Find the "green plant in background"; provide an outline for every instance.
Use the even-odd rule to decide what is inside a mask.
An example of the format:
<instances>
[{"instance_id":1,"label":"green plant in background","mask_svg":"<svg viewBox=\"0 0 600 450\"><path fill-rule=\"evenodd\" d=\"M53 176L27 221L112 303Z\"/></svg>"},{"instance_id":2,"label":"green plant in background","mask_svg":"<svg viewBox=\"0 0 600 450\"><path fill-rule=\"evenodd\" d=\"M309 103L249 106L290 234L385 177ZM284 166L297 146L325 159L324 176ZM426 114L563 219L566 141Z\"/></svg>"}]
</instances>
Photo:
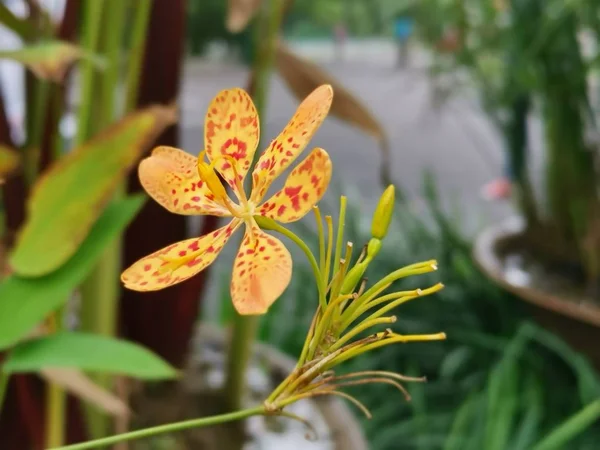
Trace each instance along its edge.
<instances>
[{"instance_id":1,"label":"green plant in background","mask_svg":"<svg viewBox=\"0 0 600 450\"><path fill-rule=\"evenodd\" d=\"M431 72L439 79L456 78L450 87L455 89L461 85L475 86L485 111L503 136L505 157L515 181L515 202L526 222L525 237L530 248L544 262L575 267L583 273L586 288L595 295L600 267L598 262L600 247L597 232L599 201L597 190L598 177L595 153L597 128L592 108L592 94L587 83L597 71L597 55L584 55L581 35L584 30L597 36L600 29L600 21L596 1L573 2L532 0L481 1L459 0L448 1L428 0L420 3L415 9L421 38L434 52L436 61ZM538 111L544 131L544 183L537 196L531 182L527 118Z\"/></svg>"},{"instance_id":2,"label":"green plant in background","mask_svg":"<svg viewBox=\"0 0 600 450\"><path fill-rule=\"evenodd\" d=\"M460 231L460 213L450 216L442 210L430 177L424 191L427 200L428 210L416 212L407 203L398 203L396 218L392 223L381 252L369 265L368 278L379 279L399 265L408 264L415 254L419 260L436 257L440 269L434 274L424 274L421 283L434 284L440 279L444 280L445 288L436 294L436 302L409 302L396 311L390 310L397 318L394 326L411 333L444 330L449 337L445 341L405 346L390 346L341 366L341 374L365 371L388 371L427 376L428 385L412 384L410 403L403 404L391 397L385 386L365 385L351 392L372 411L373 418L362 423L374 450L410 449L530 449L539 444L541 448L593 449L599 438L597 402L600 395L600 378L587 360L554 335L530 323L530 317L516 298L498 288L482 275L471 260L471 245ZM296 264L295 275L288 292L261 320L260 338L291 354L297 354L303 347L303 328L310 324L312 311L308 308L305 287L312 273L309 265ZM346 230L348 241L368 243L371 235L370 224L363 219L370 212L351 202L347 207ZM317 231L305 225L298 233L305 242L316 241ZM410 278L399 282L399 289L408 290L418 288ZM292 326L280 324L291 315L299 319Z\"/></svg>"},{"instance_id":3,"label":"green plant in background","mask_svg":"<svg viewBox=\"0 0 600 450\"><path fill-rule=\"evenodd\" d=\"M0 348L7 353L0 368L0 400L5 393L11 374L35 372L51 382L47 391L46 442L48 448L64 444L66 405L65 388L89 400L98 394L118 405L122 415L128 413L126 405L112 394L112 379L105 374L124 375L145 379L168 379L178 375L172 367L141 347L115 338L120 260L119 236L143 205L142 197L127 197L119 193L122 182L153 140L177 118L172 107L156 106L133 112L143 54L139 49L145 38L151 0L135 2L104 0L84 3L82 27L84 35L80 46L59 40L56 28L45 11L36 6L28 19L16 18L4 5L0 7L1 21L25 41L23 49L1 52L0 57L20 62L28 69L26 97L27 102L26 137L21 148L4 151L19 161L2 174L6 177L24 177L28 186L27 217L0 271ZM67 76L72 67L81 69L81 94L79 98L77 137L72 145L63 140L57 125L67 109L63 97L69 80ZM103 414L90 412L88 424L92 432L101 435L109 431L105 403ZM76 293L80 294L81 314L77 332L66 325L72 321L71 305ZM104 375L95 386L81 371ZM137 49L122 66L124 48ZM124 47L124 32L131 22L133 28ZM117 103L120 90L126 91L126 103ZM81 392L82 380L88 388ZM95 409L104 407L95 403Z\"/></svg>"}]
</instances>

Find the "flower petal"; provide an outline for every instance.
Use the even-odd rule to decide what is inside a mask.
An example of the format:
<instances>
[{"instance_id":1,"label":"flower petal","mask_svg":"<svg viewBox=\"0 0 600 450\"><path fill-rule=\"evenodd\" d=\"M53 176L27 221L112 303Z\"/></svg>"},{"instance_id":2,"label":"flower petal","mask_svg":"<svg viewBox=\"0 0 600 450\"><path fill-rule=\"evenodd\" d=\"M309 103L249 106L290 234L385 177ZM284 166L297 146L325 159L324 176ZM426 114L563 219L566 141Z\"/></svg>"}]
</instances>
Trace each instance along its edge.
<instances>
[{"instance_id":1,"label":"flower petal","mask_svg":"<svg viewBox=\"0 0 600 450\"><path fill-rule=\"evenodd\" d=\"M331 161L326 151L320 148L315 148L305 159L292 170L285 183L284 187L258 208L258 214L285 223L293 222L305 216L322 197L330 182L332 171Z\"/></svg>"},{"instance_id":2,"label":"flower petal","mask_svg":"<svg viewBox=\"0 0 600 450\"><path fill-rule=\"evenodd\" d=\"M322 85L313 91L299 106L295 114L277 138L272 142L259 159L253 172L253 183L252 200L257 203L263 198L273 180L283 172L298 156L306 146L327 115L333 98L333 91L330 85Z\"/></svg>"},{"instance_id":3,"label":"flower petal","mask_svg":"<svg viewBox=\"0 0 600 450\"><path fill-rule=\"evenodd\" d=\"M159 290L181 282L200 272L213 262L231 235L240 226L241 220L233 219L227 226L220 228L209 234L196 238L185 240L168 246L139 260L122 273L121 279L126 288L137 291L150 291Z\"/></svg>"},{"instance_id":4,"label":"flower petal","mask_svg":"<svg viewBox=\"0 0 600 450\"><path fill-rule=\"evenodd\" d=\"M216 200L206 185L199 177L197 167L197 158L176 148L161 146L154 149L151 156L141 161L138 170L139 177L142 185L148 194L161 205L171 212L184 215L203 215L230 216L229 211Z\"/></svg>"},{"instance_id":5,"label":"flower petal","mask_svg":"<svg viewBox=\"0 0 600 450\"><path fill-rule=\"evenodd\" d=\"M251 230L247 225L245 235L235 260L231 285L231 293L233 304L238 313L245 315L264 314L275 300L281 295L290 282L292 271L292 260L289 252L279 240L263 232L253 220Z\"/></svg>"},{"instance_id":6,"label":"flower petal","mask_svg":"<svg viewBox=\"0 0 600 450\"><path fill-rule=\"evenodd\" d=\"M205 120L205 148L209 158L212 162L220 155L226 155L236 160L236 169L240 180L244 178L250 166L259 141L259 119L254 103L248 94L243 89L236 88L221 91L210 103ZM229 160L224 159L215 165L216 168L231 187L237 194L234 171Z\"/></svg>"}]
</instances>

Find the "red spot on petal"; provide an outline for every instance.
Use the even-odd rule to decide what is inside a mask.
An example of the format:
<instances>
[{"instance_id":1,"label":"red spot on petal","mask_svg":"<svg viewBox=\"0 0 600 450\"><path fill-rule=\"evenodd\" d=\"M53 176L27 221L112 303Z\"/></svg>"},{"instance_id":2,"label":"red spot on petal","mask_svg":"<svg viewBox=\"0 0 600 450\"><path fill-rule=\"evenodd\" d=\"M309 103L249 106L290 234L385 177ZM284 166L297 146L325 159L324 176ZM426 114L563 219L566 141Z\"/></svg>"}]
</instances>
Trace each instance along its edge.
<instances>
[{"instance_id":1,"label":"red spot on petal","mask_svg":"<svg viewBox=\"0 0 600 450\"><path fill-rule=\"evenodd\" d=\"M150 264L146 264L145 266L144 264L144 271L146 271L146 272L152 269L151 268L152 266Z\"/></svg>"}]
</instances>

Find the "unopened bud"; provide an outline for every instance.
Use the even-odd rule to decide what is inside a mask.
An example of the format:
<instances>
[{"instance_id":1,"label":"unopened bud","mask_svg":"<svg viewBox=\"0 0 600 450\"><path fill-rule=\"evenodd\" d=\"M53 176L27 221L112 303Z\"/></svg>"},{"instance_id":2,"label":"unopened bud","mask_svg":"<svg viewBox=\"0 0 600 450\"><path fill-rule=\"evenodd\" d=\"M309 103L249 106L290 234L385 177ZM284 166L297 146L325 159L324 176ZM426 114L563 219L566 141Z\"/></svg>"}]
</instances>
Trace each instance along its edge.
<instances>
[{"instance_id":1,"label":"unopened bud","mask_svg":"<svg viewBox=\"0 0 600 450\"><path fill-rule=\"evenodd\" d=\"M372 236L378 239L383 239L387 233L392 218L395 198L395 189L393 185L389 185L381 196L373 216L372 227L372 231L371 229Z\"/></svg>"},{"instance_id":2,"label":"unopened bud","mask_svg":"<svg viewBox=\"0 0 600 450\"><path fill-rule=\"evenodd\" d=\"M362 278L368 266L368 261L364 261L357 264L348 272L344 278L340 292L343 295L348 294L353 292L356 286Z\"/></svg>"}]
</instances>

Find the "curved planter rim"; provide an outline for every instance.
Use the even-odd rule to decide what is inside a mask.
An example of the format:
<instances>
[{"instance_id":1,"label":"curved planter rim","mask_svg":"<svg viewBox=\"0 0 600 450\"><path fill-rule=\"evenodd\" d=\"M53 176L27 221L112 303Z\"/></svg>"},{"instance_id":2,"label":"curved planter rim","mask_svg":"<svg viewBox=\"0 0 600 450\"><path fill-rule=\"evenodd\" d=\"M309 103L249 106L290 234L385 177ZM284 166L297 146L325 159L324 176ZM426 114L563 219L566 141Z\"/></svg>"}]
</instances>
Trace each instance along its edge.
<instances>
[{"instance_id":1,"label":"curved planter rim","mask_svg":"<svg viewBox=\"0 0 600 450\"><path fill-rule=\"evenodd\" d=\"M496 252L498 243L509 240L521 234L523 230L523 222L517 217L512 217L487 228L477 236L473 250L473 256L476 263L486 276L505 289L517 295L524 300L537 306L600 328L600 308L588 303L577 304L558 295L541 291L530 287L516 285L507 280Z\"/></svg>"},{"instance_id":2,"label":"curved planter rim","mask_svg":"<svg viewBox=\"0 0 600 450\"><path fill-rule=\"evenodd\" d=\"M321 397L310 400L316 404L328 425L332 436L335 436L335 450L369 450L369 446L363 433L361 425L344 402L338 398L326 397ZM284 373L290 373L295 369L296 361L272 346L257 342L255 346L255 353L270 365ZM197 327L195 339L212 339L223 343L226 339L225 331L214 325L202 323Z\"/></svg>"}]
</instances>

